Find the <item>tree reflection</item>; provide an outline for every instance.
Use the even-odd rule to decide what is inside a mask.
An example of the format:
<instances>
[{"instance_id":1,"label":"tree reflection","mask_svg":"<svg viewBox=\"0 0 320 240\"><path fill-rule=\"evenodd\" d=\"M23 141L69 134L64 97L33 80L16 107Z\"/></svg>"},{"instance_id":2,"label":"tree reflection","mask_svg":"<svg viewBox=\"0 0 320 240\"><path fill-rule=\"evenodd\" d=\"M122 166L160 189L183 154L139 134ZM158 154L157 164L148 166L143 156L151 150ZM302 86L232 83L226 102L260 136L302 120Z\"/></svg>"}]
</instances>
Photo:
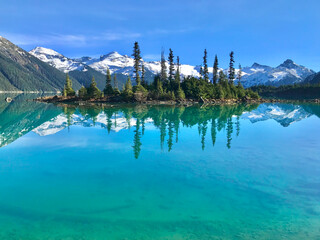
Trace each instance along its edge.
<instances>
[{"instance_id":1,"label":"tree reflection","mask_svg":"<svg viewBox=\"0 0 320 240\"><path fill-rule=\"evenodd\" d=\"M148 106L144 105L130 106L115 106L86 107L82 106L78 107L78 112L86 119L91 119L94 124L97 121L98 115L101 122L99 114L104 113L105 120L103 126L109 134L113 129L124 128L118 125L119 121L126 122L128 130L131 126L135 126L133 138L133 150L135 158L139 158L142 145L141 139L145 133L146 123L151 123L159 130L160 140L160 146L162 151L166 147L168 152L172 151L174 144L179 142L179 129L181 125L190 128L197 127L199 135L202 151L206 146L206 137L209 127L210 129L212 146L216 145L217 133L223 130L226 132L226 145L229 150L231 148L232 138L235 124L236 136L240 135L240 117L243 112L255 109L258 105L245 105L207 106L201 108L197 106L186 107L162 106ZM77 110L73 107L64 106L63 111L66 115L68 119L68 125L72 123L71 117Z\"/></svg>"}]
</instances>

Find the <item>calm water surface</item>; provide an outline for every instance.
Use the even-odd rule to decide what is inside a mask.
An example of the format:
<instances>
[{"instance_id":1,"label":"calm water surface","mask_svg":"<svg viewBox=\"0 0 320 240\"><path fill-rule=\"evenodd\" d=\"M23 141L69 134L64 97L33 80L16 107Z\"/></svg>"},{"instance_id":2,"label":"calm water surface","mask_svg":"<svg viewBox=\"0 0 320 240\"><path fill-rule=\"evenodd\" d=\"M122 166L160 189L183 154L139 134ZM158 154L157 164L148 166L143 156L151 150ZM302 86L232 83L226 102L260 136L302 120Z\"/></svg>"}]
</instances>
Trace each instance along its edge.
<instances>
[{"instance_id":1,"label":"calm water surface","mask_svg":"<svg viewBox=\"0 0 320 240\"><path fill-rule=\"evenodd\" d=\"M1 96L0 108L0 239L13 240L72 239L175 239L320 239L320 105L266 104L256 105L177 107L128 106L88 107L57 106L25 101L26 96L20 95L11 103L6 103Z\"/></svg>"}]
</instances>

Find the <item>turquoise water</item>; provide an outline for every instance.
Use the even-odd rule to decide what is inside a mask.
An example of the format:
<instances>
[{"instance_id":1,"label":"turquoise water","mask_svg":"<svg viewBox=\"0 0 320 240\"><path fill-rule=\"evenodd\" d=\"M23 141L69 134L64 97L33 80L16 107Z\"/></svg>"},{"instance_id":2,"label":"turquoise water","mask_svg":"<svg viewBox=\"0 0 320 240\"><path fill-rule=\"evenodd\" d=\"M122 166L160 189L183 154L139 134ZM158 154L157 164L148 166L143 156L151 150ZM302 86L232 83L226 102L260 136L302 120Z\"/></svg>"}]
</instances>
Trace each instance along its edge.
<instances>
[{"instance_id":1,"label":"turquoise water","mask_svg":"<svg viewBox=\"0 0 320 240\"><path fill-rule=\"evenodd\" d=\"M19 96L11 103L0 102L0 239L51 239L224 239L320 239L320 105L266 104L257 105L173 107L132 106L76 107L57 106L25 101L23 96Z\"/></svg>"}]
</instances>

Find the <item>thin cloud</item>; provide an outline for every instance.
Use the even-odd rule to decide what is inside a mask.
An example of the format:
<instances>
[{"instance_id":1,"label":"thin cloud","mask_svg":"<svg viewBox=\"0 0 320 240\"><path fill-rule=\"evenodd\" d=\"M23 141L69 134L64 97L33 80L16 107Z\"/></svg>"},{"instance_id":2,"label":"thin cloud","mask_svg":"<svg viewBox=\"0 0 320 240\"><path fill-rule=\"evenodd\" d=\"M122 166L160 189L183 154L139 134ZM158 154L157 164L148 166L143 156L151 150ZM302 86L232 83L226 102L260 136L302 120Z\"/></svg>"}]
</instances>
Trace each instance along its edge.
<instances>
[{"instance_id":1,"label":"thin cloud","mask_svg":"<svg viewBox=\"0 0 320 240\"><path fill-rule=\"evenodd\" d=\"M35 36L36 35L14 34L10 33L4 34L0 34L15 44L22 46L35 45L48 45L55 44L53 45L75 46L79 47L86 46L95 42L104 41L118 41L132 39L136 39L142 36L138 33L124 32L106 32L108 33L103 33L99 35L91 37L92 36L79 35L65 34L67 35L61 34L46 34Z\"/></svg>"},{"instance_id":2,"label":"thin cloud","mask_svg":"<svg viewBox=\"0 0 320 240\"><path fill-rule=\"evenodd\" d=\"M140 33L136 33L120 32L106 32L108 33L103 33L102 35L95 37L92 39L101 40L105 40L112 41L119 40L132 39L141 37L141 35Z\"/></svg>"},{"instance_id":3,"label":"thin cloud","mask_svg":"<svg viewBox=\"0 0 320 240\"><path fill-rule=\"evenodd\" d=\"M143 55L143 59L149 61L159 61L161 56L159 55L161 54L145 54L147 55Z\"/></svg>"},{"instance_id":4,"label":"thin cloud","mask_svg":"<svg viewBox=\"0 0 320 240\"><path fill-rule=\"evenodd\" d=\"M148 32L149 35L163 35L174 34L178 34L190 32L196 30L193 28L187 28L183 29L183 28L181 29L173 29L175 30L167 29L155 29Z\"/></svg>"}]
</instances>

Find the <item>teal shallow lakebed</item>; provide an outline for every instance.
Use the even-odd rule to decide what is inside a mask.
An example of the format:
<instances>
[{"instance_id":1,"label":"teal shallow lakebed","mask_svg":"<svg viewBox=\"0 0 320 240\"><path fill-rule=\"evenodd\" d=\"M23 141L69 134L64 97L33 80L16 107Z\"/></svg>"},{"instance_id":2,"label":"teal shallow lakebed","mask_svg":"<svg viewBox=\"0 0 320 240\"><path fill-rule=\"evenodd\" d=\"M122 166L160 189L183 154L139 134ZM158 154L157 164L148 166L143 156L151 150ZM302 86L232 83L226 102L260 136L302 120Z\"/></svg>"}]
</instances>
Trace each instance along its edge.
<instances>
[{"instance_id":1,"label":"teal shallow lakebed","mask_svg":"<svg viewBox=\"0 0 320 240\"><path fill-rule=\"evenodd\" d=\"M40 240L45 239L91 239L243 239L320 239L320 105L271 104L222 106L200 106L184 107L136 105L103 107L60 107L49 104L24 101L24 95L15 97L12 103L0 102L0 239Z\"/></svg>"}]
</instances>

